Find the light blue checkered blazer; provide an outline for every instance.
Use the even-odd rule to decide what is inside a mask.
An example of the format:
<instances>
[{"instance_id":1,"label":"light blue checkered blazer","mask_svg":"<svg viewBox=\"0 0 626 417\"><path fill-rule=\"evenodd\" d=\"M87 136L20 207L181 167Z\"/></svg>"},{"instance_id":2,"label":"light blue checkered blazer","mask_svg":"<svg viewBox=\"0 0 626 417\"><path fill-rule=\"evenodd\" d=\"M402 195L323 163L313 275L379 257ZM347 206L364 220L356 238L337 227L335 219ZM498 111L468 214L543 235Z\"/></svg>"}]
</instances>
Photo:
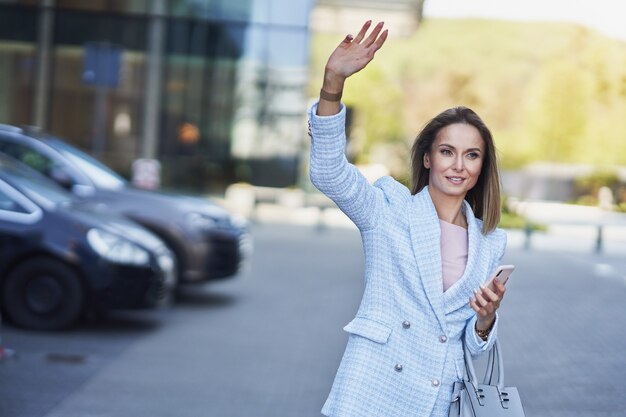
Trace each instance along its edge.
<instances>
[{"instance_id":1,"label":"light blue checkered blazer","mask_svg":"<svg viewBox=\"0 0 626 417\"><path fill-rule=\"evenodd\" d=\"M485 236L481 233L482 221L475 218L468 202L463 207L468 225L468 261L462 278L443 293L439 220L427 188L412 196L407 188L390 177L383 177L372 186L345 157L345 107L335 116L320 117L315 114L317 105L310 109L311 146L310 177L316 187L333 200L360 230L365 254L365 291L356 316L344 329L349 333L348 343L329 396L322 410L323 415L338 417L447 417L453 382L463 377L464 368L462 342L463 337L473 355L479 355L492 346L497 333L497 322L486 343L477 338L473 329L477 316L469 306L472 290L480 285L497 266L505 250L507 236L499 229Z\"/></svg>"}]
</instances>

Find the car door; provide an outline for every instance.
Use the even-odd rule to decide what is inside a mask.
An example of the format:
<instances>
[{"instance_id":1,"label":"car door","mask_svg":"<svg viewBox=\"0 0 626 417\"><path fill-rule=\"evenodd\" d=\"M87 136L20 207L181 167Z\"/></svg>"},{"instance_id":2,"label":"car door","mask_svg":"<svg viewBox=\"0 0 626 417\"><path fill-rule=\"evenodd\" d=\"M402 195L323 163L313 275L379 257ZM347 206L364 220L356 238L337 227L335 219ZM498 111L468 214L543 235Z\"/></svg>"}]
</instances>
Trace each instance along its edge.
<instances>
[{"instance_id":1,"label":"car door","mask_svg":"<svg viewBox=\"0 0 626 417\"><path fill-rule=\"evenodd\" d=\"M4 181L0 179L0 252L2 255L0 258L0 271L3 271L13 258L28 250L32 244L30 242L33 238L36 240L36 231L35 226L40 220L43 214L40 208Z\"/></svg>"}]
</instances>

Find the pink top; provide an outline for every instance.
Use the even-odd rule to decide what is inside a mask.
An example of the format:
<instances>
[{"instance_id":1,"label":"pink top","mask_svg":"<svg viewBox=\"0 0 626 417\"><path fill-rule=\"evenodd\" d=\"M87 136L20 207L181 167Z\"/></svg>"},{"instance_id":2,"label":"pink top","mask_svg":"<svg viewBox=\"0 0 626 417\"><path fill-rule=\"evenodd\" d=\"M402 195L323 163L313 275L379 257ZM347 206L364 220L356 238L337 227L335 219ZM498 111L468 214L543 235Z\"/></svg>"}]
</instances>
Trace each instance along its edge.
<instances>
[{"instance_id":1,"label":"pink top","mask_svg":"<svg viewBox=\"0 0 626 417\"><path fill-rule=\"evenodd\" d=\"M440 219L441 237L441 252L442 262L443 284L443 292L449 288L461 278L464 272L466 266L468 254L468 234L465 228L446 222Z\"/></svg>"}]
</instances>

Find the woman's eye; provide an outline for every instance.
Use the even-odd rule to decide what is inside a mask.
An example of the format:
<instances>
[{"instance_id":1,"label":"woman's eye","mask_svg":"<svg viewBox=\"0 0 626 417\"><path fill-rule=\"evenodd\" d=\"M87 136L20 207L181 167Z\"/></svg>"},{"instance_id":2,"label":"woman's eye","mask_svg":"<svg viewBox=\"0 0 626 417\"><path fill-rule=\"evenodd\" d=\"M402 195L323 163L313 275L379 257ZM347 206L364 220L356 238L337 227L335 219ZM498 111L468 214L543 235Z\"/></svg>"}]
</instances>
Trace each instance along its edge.
<instances>
[{"instance_id":1,"label":"woman's eye","mask_svg":"<svg viewBox=\"0 0 626 417\"><path fill-rule=\"evenodd\" d=\"M441 151L442 155L448 156L452 155L452 152L450 150L446 149L442 149Z\"/></svg>"},{"instance_id":2,"label":"woman's eye","mask_svg":"<svg viewBox=\"0 0 626 417\"><path fill-rule=\"evenodd\" d=\"M468 157L471 159L475 159L479 158L480 155L477 153L472 152L468 154Z\"/></svg>"}]
</instances>

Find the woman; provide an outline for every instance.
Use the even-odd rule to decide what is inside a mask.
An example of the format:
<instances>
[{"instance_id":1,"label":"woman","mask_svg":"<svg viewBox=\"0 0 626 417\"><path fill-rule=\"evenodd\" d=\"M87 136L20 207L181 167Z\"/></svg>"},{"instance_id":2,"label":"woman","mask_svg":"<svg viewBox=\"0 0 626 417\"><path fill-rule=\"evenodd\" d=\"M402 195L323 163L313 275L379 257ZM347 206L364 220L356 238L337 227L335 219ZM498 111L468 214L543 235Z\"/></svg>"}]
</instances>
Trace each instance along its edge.
<instances>
[{"instance_id":1,"label":"woman","mask_svg":"<svg viewBox=\"0 0 626 417\"><path fill-rule=\"evenodd\" d=\"M475 357L489 349L495 340L497 325L497 310L505 292L503 284L497 282L493 291L481 285L497 266L505 250L506 240L504 232L497 230L500 206L499 183L494 146L489 130L474 112L463 107L446 110L431 121L417 137L412 154L413 187L411 191L390 177L383 177L372 186L345 158L345 107L339 103L345 79L367 66L385 41L388 33L381 22L366 36L371 24L368 20L354 39L349 34L331 55L327 63L319 102L310 110L310 126L312 139L310 172L313 183L339 206L360 229L364 248L366 283L363 298L355 318L343 329L351 334L330 394L322 410L323 415L341 417L409 417L448 416L453 382L462 378L464 373L463 342Z\"/></svg>"}]
</instances>

